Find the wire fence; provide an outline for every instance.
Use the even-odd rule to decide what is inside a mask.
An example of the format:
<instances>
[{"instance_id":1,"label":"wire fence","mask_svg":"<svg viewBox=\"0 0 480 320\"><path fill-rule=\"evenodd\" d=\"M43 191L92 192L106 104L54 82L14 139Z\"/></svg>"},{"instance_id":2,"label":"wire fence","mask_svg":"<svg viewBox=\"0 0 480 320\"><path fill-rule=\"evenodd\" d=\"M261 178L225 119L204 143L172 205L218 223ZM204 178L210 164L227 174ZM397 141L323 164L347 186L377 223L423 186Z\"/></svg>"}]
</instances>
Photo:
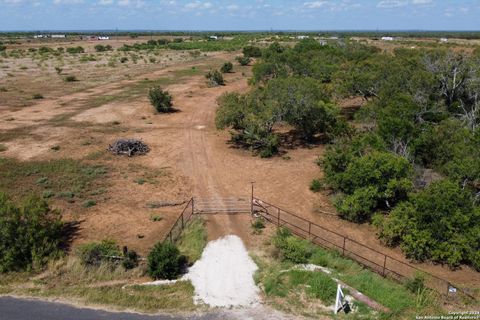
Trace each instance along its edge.
<instances>
[{"instance_id":1,"label":"wire fence","mask_svg":"<svg viewBox=\"0 0 480 320\"><path fill-rule=\"evenodd\" d=\"M424 277L426 286L437 291L442 294L451 297L457 296L461 294L475 300L474 294L474 290L457 286L446 280L431 274L379 251L341 234L321 226L290 212L252 196L252 213L256 213L262 216L266 220L278 226L287 228L293 233L318 245L328 249L333 249L365 266L384 277L389 277L401 282L405 282L419 274Z\"/></svg>"},{"instance_id":2,"label":"wire fence","mask_svg":"<svg viewBox=\"0 0 480 320\"><path fill-rule=\"evenodd\" d=\"M193 215L195 211L194 208L194 200L192 197L188 202L179 216L162 242L167 242L174 243L177 241L186 225Z\"/></svg>"}]
</instances>

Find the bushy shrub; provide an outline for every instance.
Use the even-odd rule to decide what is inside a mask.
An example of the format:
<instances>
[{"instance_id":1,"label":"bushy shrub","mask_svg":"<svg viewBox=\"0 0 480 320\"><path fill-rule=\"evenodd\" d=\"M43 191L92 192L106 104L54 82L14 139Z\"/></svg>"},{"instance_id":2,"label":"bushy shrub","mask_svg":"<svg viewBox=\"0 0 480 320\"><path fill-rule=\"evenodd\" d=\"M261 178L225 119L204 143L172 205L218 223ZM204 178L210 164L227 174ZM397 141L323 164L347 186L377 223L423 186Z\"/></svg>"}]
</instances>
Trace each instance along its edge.
<instances>
[{"instance_id":1,"label":"bushy shrub","mask_svg":"<svg viewBox=\"0 0 480 320\"><path fill-rule=\"evenodd\" d=\"M99 45L95 45L95 47L94 47L96 51L96 52L100 52L111 51L112 49L113 48L109 45L103 46L105 45L97 44Z\"/></svg>"},{"instance_id":2,"label":"bushy shrub","mask_svg":"<svg viewBox=\"0 0 480 320\"><path fill-rule=\"evenodd\" d=\"M222 74L217 70L210 70L205 76L208 81L207 82L208 86L210 87L214 87L226 84L224 82L224 80Z\"/></svg>"},{"instance_id":3,"label":"bushy shrub","mask_svg":"<svg viewBox=\"0 0 480 320\"><path fill-rule=\"evenodd\" d=\"M36 269L43 266L50 258L58 256L61 252L61 247L63 240L63 224L59 212L51 209L46 201L35 196L31 196L26 199L20 207L9 200L5 194L0 194L0 272L17 271L29 269Z\"/></svg>"},{"instance_id":4,"label":"bushy shrub","mask_svg":"<svg viewBox=\"0 0 480 320\"><path fill-rule=\"evenodd\" d=\"M134 250L129 250L125 248L123 255L122 266L127 270L135 268L138 266L138 261L139 257L137 253L138 252L132 251Z\"/></svg>"},{"instance_id":5,"label":"bushy shrub","mask_svg":"<svg viewBox=\"0 0 480 320\"><path fill-rule=\"evenodd\" d=\"M230 73L233 69L233 64L230 62L225 62L221 68L221 72L224 73Z\"/></svg>"},{"instance_id":6,"label":"bushy shrub","mask_svg":"<svg viewBox=\"0 0 480 320\"><path fill-rule=\"evenodd\" d=\"M147 259L148 263L148 274L154 279L169 279L169 280L177 278L180 274L183 266L185 262L185 258L181 256L181 255L177 247L173 244L168 242L164 243L157 243L150 252Z\"/></svg>"},{"instance_id":7,"label":"bushy shrub","mask_svg":"<svg viewBox=\"0 0 480 320\"><path fill-rule=\"evenodd\" d=\"M412 178L413 174L413 167L406 159L387 152L372 151L362 156L351 154L349 148L329 149L326 154L325 174L328 181L333 181L332 186L346 194L337 203L337 207L342 217L350 221L359 222L369 221L375 210L382 208L388 209L393 208L396 203L406 199L413 186ZM336 153L331 156L331 152ZM330 162L336 160L336 163Z\"/></svg>"},{"instance_id":8,"label":"bushy shrub","mask_svg":"<svg viewBox=\"0 0 480 320\"><path fill-rule=\"evenodd\" d=\"M244 56L240 56L236 57L237 62L242 66L247 66L251 61L250 57Z\"/></svg>"},{"instance_id":9,"label":"bushy shrub","mask_svg":"<svg viewBox=\"0 0 480 320\"><path fill-rule=\"evenodd\" d=\"M76 77L77 76L71 75L67 76L65 78L66 83L67 82L74 82L78 81Z\"/></svg>"},{"instance_id":10,"label":"bushy shrub","mask_svg":"<svg viewBox=\"0 0 480 320\"><path fill-rule=\"evenodd\" d=\"M478 269L478 251L480 247L480 234L479 230L480 218L480 209L473 204L472 195L457 184L448 180L441 180L433 183L422 191L411 195L409 200L398 205L383 221L379 236L389 245L394 246L399 245L409 258L420 261L430 260L448 265L453 268L458 266L462 263L468 263Z\"/></svg>"},{"instance_id":11,"label":"bushy shrub","mask_svg":"<svg viewBox=\"0 0 480 320\"><path fill-rule=\"evenodd\" d=\"M263 229L265 228L265 224L263 219L261 218L256 218L251 224L253 231L254 234L261 234Z\"/></svg>"},{"instance_id":12,"label":"bushy shrub","mask_svg":"<svg viewBox=\"0 0 480 320\"><path fill-rule=\"evenodd\" d=\"M83 47L79 46L75 47L70 47L66 49L67 53L73 54L84 53L85 51L85 49Z\"/></svg>"},{"instance_id":13,"label":"bushy shrub","mask_svg":"<svg viewBox=\"0 0 480 320\"><path fill-rule=\"evenodd\" d=\"M121 57L120 59L120 63L122 63L122 64L128 61L128 58L126 57Z\"/></svg>"},{"instance_id":14,"label":"bushy shrub","mask_svg":"<svg viewBox=\"0 0 480 320\"><path fill-rule=\"evenodd\" d=\"M80 245L77 250L77 253L82 263L86 265L95 266L99 266L103 262L112 261L112 257L117 257L121 255L119 248L115 241L111 240L103 240L100 242L93 242Z\"/></svg>"},{"instance_id":15,"label":"bushy shrub","mask_svg":"<svg viewBox=\"0 0 480 320\"><path fill-rule=\"evenodd\" d=\"M261 57L262 55L261 49L259 47L253 46L247 46L243 48L243 51L242 51L245 57Z\"/></svg>"},{"instance_id":16,"label":"bushy shrub","mask_svg":"<svg viewBox=\"0 0 480 320\"><path fill-rule=\"evenodd\" d=\"M150 102L157 112L163 113L167 113L172 111L173 110L172 105L173 107L172 98L168 91L164 91L159 87L154 87L149 90L149 94L148 94Z\"/></svg>"},{"instance_id":17,"label":"bushy shrub","mask_svg":"<svg viewBox=\"0 0 480 320\"><path fill-rule=\"evenodd\" d=\"M273 239L273 243L279 251L281 259L289 261L295 263L307 263L313 252L312 246L308 241L304 240L292 235L291 232L284 228L280 228L277 232Z\"/></svg>"},{"instance_id":18,"label":"bushy shrub","mask_svg":"<svg viewBox=\"0 0 480 320\"><path fill-rule=\"evenodd\" d=\"M44 98L42 94L36 93L38 94L34 94L32 97L32 99L43 99Z\"/></svg>"},{"instance_id":19,"label":"bushy shrub","mask_svg":"<svg viewBox=\"0 0 480 320\"><path fill-rule=\"evenodd\" d=\"M324 186L323 185L323 181L319 179L313 179L310 184L310 190L314 192L318 192L322 190Z\"/></svg>"}]
</instances>

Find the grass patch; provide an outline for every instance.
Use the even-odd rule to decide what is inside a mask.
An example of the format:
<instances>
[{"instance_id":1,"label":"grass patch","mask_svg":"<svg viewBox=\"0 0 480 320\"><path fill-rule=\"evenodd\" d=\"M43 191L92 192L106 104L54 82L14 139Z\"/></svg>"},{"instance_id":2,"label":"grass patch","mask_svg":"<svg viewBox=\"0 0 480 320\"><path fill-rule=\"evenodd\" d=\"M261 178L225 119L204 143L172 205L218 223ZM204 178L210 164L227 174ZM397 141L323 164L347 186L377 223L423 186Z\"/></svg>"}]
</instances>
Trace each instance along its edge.
<instances>
[{"instance_id":1,"label":"grass patch","mask_svg":"<svg viewBox=\"0 0 480 320\"><path fill-rule=\"evenodd\" d=\"M62 159L47 161L33 161L23 162L12 159L0 158L0 192L4 192L16 199L22 198L28 194L33 193L41 194L45 192L56 194L62 194L64 190L68 190L77 197L82 198L92 190L96 190L105 184L105 176L107 172L105 167L94 165L87 165L79 161L70 159Z\"/></svg>"},{"instance_id":2,"label":"grass patch","mask_svg":"<svg viewBox=\"0 0 480 320\"><path fill-rule=\"evenodd\" d=\"M196 217L189 222L183 232L179 240L178 244L178 248L183 255L187 257L189 263L192 264L200 258L205 247L207 243L207 234L204 221L201 217Z\"/></svg>"},{"instance_id":3,"label":"grass patch","mask_svg":"<svg viewBox=\"0 0 480 320\"><path fill-rule=\"evenodd\" d=\"M77 301L88 305L109 306L121 309L129 309L144 312L174 312L195 311L196 307L193 302L193 295L194 289L190 282L179 282L171 285L161 286L129 286L122 288L125 284L131 283L135 279L145 275L145 269L141 266L130 270L126 270L120 266L113 268L108 264L102 264L98 267L92 267L84 266L76 257L70 257L51 263L41 277L28 283L28 285L17 285L24 282L31 275L23 273L14 273L0 276L0 293L41 297L60 297Z\"/></svg>"},{"instance_id":4,"label":"grass patch","mask_svg":"<svg viewBox=\"0 0 480 320\"><path fill-rule=\"evenodd\" d=\"M344 257L335 251L326 250L303 241L287 232L281 229L271 241L272 245L267 248L268 256L263 258L255 257L259 270L255 277L258 284L262 287L268 302L279 309L299 314L305 310L312 309L310 299L320 299L324 304L330 305L337 289L335 284L326 279L337 278L352 287L391 310L389 314L375 314L368 308L360 303L353 304L357 310L355 314L361 317L371 318L396 319L413 317L417 314L442 314L441 303L438 302L438 294L432 290L421 288L415 292L411 292L406 286L387 278L381 276L363 267L354 261ZM305 258L301 262L316 264L330 269L333 273L329 275L319 271L313 272L298 270L290 270L295 263L299 263L296 256ZM312 315L324 314L322 310L317 308L318 313Z\"/></svg>"}]
</instances>

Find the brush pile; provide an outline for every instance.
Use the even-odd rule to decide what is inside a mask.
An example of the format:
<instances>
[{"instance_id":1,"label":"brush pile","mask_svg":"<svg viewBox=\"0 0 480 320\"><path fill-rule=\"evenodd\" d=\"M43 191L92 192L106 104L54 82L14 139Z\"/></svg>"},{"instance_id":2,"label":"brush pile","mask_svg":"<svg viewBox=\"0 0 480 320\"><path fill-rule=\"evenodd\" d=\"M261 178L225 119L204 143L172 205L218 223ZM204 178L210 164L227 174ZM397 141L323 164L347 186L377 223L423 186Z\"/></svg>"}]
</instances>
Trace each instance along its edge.
<instances>
[{"instance_id":1,"label":"brush pile","mask_svg":"<svg viewBox=\"0 0 480 320\"><path fill-rule=\"evenodd\" d=\"M139 155L143 155L149 152L150 148L144 143L140 140L136 139L118 139L106 149L116 155L126 155L129 157Z\"/></svg>"}]
</instances>

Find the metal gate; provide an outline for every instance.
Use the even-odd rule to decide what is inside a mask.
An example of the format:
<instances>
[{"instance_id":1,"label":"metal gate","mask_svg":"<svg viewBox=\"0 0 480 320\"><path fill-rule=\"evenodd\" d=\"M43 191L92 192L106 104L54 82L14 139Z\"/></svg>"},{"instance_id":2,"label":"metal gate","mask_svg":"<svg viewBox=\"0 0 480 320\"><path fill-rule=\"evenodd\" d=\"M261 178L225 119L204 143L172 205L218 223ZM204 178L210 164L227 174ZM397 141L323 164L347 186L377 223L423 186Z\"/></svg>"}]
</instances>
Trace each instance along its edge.
<instances>
[{"instance_id":1,"label":"metal gate","mask_svg":"<svg viewBox=\"0 0 480 320\"><path fill-rule=\"evenodd\" d=\"M194 198L194 214L217 214L226 213L230 214L239 213L251 213L251 203L249 198L243 197L230 197L228 198Z\"/></svg>"}]
</instances>

